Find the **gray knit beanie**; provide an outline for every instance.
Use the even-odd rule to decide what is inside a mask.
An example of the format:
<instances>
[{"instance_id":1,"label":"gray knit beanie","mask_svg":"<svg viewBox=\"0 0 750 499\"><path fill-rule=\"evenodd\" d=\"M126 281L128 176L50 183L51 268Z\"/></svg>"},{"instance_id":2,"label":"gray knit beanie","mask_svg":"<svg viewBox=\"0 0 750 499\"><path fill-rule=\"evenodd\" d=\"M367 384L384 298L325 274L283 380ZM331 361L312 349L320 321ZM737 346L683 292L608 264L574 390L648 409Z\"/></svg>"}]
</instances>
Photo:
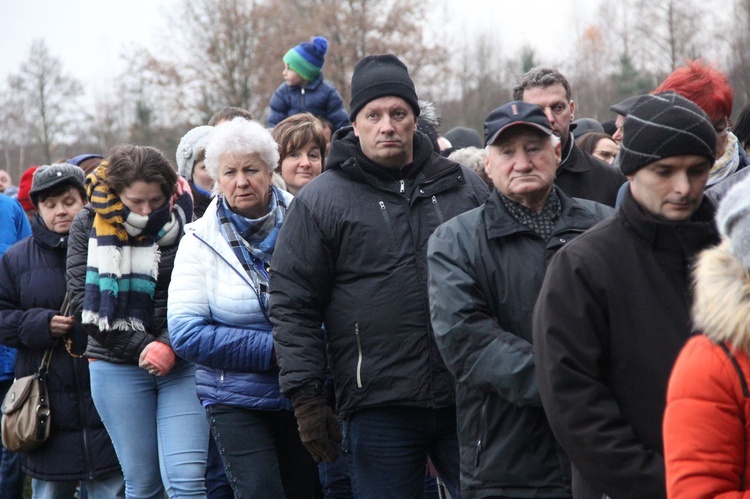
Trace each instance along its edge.
<instances>
[{"instance_id":1,"label":"gray knit beanie","mask_svg":"<svg viewBox=\"0 0 750 499\"><path fill-rule=\"evenodd\" d=\"M710 119L696 104L673 92L666 92L640 96L631 106L623 126L623 137L619 154L620 168L625 175L629 175L654 162L664 158L683 155L696 155L710 158L712 165L715 159L716 141L716 133Z\"/></svg>"},{"instance_id":2,"label":"gray knit beanie","mask_svg":"<svg viewBox=\"0 0 750 499\"><path fill-rule=\"evenodd\" d=\"M722 200L716 215L716 221L721 235L730 241L730 250L735 257L740 260L745 268L750 270L750 176L746 175L742 180L733 186Z\"/></svg>"},{"instance_id":3,"label":"gray knit beanie","mask_svg":"<svg viewBox=\"0 0 750 499\"><path fill-rule=\"evenodd\" d=\"M85 176L84 172L80 167L69 164L54 164L50 165L42 165L34 172L31 189L29 191L29 197L33 205L36 206L40 195L42 192L64 183L68 184L82 192L85 199L85 193L84 180Z\"/></svg>"},{"instance_id":4,"label":"gray knit beanie","mask_svg":"<svg viewBox=\"0 0 750 499\"><path fill-rule=\"evenodd\" d=\"M201 148L205 148L209 138L214 129L212 126L199 126L187 132L182 138L177 149L176 154L177 171L180 176L188 180L192 180L192 174L198 153Z\"/></svg>"}]
</instances>

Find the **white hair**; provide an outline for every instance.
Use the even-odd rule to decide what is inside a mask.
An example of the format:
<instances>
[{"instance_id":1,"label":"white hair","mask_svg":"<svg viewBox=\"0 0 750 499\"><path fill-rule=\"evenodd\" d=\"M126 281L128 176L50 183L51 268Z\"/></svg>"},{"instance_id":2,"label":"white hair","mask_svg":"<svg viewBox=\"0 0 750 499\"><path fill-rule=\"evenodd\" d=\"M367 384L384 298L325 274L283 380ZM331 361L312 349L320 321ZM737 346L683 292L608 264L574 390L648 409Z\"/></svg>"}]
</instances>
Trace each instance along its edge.
<instances>
[{"instance_id":1,"label":"white hair","mask_svg":"<svg viewBox=\"0 0 750 499\"><path fill-rule=\"evenodd\" d=\"M218 180L218 175L221 157L226 154L237 154L241 155L257 153L269 172L273 171L278 164L280 157L277 144L272 137L270 132L257 122L238 117L216 126L206 146L205 159L206 170L214 180Z\"/></svg>"}]
</instances>

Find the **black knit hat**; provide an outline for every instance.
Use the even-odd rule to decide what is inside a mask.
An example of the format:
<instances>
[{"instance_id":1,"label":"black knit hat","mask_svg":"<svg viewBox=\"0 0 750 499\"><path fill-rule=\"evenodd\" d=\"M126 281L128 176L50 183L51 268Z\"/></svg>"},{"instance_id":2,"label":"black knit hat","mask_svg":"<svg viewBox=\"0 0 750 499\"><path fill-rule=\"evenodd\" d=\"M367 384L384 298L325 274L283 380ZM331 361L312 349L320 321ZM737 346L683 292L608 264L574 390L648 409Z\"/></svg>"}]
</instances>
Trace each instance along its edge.
<instances>
[{"instance_id":1,"label":"black knit hat","mask_svg":"<svg viewBox=\"0 0 750 499\"><path fill-rule=\"evenodd\" d=\"M76 188L85 196L84 177L84 171L78 166L66 164L41 165L34 173L33 177L32 186L29 192L29 198L36 207L39 196L42 192L64 183Z\"/></svg>"},{"instance_id":2,"label":"black knit hat","mask_svg":"<svg viewBox=\"0 0 750 499\"><path fill-rule=\"evenodd\" d=\"M682 155L695 155L707 157L714 163L717 136L709 118L696 104L673 92L665 92L640 96L631 106L623 126L623 138L619 155L620 168L625 175L629 175L654 162L664 158Z\"/></svg>"},{"instance_id":3,"label":"black knit hat","mask_svg":"<svg viewBox=\"0 0 750 499\"><path fill-rule=\"evenodd\" d=\"M414 84L409 75L407 67L395 56L391 54L366 56L355 65L351 81L350 121L354 122L359 111L369 102L380 97L393 96L403 98L413 109L416 117L420 115L420 109Z\"/></svg>"}]
</instances>

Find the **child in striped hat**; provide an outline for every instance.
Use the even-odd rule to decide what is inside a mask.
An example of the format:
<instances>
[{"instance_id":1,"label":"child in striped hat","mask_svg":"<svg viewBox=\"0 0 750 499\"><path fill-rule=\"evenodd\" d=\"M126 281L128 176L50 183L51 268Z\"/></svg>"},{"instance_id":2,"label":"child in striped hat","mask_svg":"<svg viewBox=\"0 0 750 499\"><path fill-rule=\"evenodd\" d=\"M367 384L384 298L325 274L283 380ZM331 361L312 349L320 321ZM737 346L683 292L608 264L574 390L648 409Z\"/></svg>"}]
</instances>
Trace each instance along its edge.
<instances>
[{"instance_id":1,"label":"child in striped hat","mask_svg":"<svg viewBox=\"0 0 750 499\"><path fill-rule=\"evenodd\" d=\"M316 116L329 120L333 125L335 130L349 125L348 114L344 108L342 98L336 89L328 82L323 79L322 69L328 48L328 40L321 36L316 36L309 42L304 42L289 50L283 57L284 67L283 73L284 81L275 92L271 99L270 104L271 111L268 120L269 127L273 127L282 120L295 114L309 112Z\"/></svg>"}]
</instances>

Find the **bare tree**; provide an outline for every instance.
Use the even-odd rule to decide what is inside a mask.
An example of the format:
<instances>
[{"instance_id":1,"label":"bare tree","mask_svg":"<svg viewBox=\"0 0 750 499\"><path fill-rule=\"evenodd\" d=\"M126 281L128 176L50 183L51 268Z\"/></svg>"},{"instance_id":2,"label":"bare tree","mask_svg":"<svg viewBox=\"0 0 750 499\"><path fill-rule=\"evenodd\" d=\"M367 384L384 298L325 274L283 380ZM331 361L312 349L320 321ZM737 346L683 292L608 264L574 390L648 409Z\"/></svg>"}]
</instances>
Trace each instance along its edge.
<instances>
[{"instance_id":1,"label":"bare tree","mask_svg":"<svg viewBox=\"0 0 750 499\"><path fill-rule=\"evenodd\" d=\"M51 162L58 142L63 138L71 122L72 108L83 91L82 84L78 80L64 74L61 61L50 54L44 40L33 41L28 58L22 65L18 74L9 77L9 86L24 106L24 124L40 148L47 163Z\"/></svg>"},{"instance_id":2,"label":"bare tree","mask_svg":"<svg viewBox=\"0 0 750 499\"><path fill-rule=\"evenodd\" d=\"M654 65L650 68L654 72L669 73L684 63L686 59L699 57L706 44L707 40L703 39L702 20L705 16L702 6L694 0L636 0L636 8L642 21L635 25L635 31L639 38L646 43L648 60Z\"/></svg>"},{"instance_id":3,"label":"bare tree","mask_svg":"<svg viewBox=\"0 0 750 499\"><path fill-rule=\"evenodd\" d=\"M741 109L750 99L750 2L746 0L736 0L734 6L734 14L728 30L730 37L729 45L731 49L730 61L732 68L730 79L735 91L735 109Z\"/></svg>"}]
</instances>

